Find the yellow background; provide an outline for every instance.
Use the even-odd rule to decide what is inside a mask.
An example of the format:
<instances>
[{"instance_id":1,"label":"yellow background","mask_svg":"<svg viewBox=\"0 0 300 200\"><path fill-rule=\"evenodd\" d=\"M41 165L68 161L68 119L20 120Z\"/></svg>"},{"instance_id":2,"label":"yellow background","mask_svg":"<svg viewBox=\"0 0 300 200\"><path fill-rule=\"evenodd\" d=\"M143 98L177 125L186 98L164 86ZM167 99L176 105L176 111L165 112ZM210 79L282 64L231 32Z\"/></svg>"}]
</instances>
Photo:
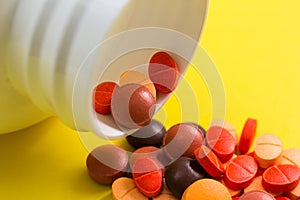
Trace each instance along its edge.
<instances>
[{"instance_id":1,"label":"yellow background","mask_svg":"<svg viewBox=\"0 0 300 200\"><path fill-rule=\"evenodd\" d=\"M206 25L200 43L214 61L223 79L226 95L226 120L233 124L240 134L244 123L248 117L256 118L258 122L258 134L269 133L277 134L282 140L285 147L300 147L300 133L299 129L300 121L300 77L300 1L296 0L281 1L277 0L228 0L224 1L211 1ZM85 167L85 160L88 152L82 143L76 132L71 130L65 126L56 118L51 118L35 126L15 133L0 136L0 199L54 199L75 200L83 199L88 200L111 199L109 187L99 186L88 177ZM211 111L210 100L207 96L207 88L198 84L199 77L192 67L185 76L196 92L201 114L200 122L206 129L211 119ZM178 121L176 99L172 97L165 107L165 111L168 116L167 127ZM190 110L195 105L189 104Z\"/></svg>"}]
</instances>

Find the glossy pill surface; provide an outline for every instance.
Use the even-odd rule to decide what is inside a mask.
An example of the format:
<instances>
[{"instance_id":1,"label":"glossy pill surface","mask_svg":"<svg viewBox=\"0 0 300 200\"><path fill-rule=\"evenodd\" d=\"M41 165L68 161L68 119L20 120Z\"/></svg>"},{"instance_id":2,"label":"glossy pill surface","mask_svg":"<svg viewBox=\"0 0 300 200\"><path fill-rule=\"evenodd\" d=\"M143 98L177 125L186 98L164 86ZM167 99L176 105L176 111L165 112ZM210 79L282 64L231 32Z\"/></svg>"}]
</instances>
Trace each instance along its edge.
<instances>
[{"instance_id":1,"label":"glossy pill surface","mask_svg":"<svg viewBox=\"0 0 300 200\"><path fill-rule=\"evenodd\" d=\"M182 200L230 200L232 199L229 193L224 185L217 181L212 179L202 179L195 182L186 189L182 197Z\"/></svg>"},{"instance_id":2,"label":"glossy pill surface","mask_svg":"<svg viewBox=\"0 0 300 200\"><path fill-rule=\"evenodd\" d=\"M228 131L233 137L235 140L237 146L238 142L238 134L234 126L232 125L228 122L224 120L218 119L220 120L215 120L211 122L210 127L214 127L214 126L223 128L224 129Z\"/></svg>"},{"instance_id":3,"label":"glossy pill surface","mask_svg":"<svg viewBox=\"0 0 300 200\"><path fill-rule=\"evenodd\" d=\"M149 124L144 127L141 128L132 134L126 137L127 142L132 146L137 149L143 147L147 146L151 146L160 147L162 144L163 138L166 132L166 130L163 124L156 120L152 120Z\"/></svg>"},{"instance_id":4,"label":"glossy pill surface","mask_svg":"<svg viewBox=\"0 0 300 200\"><path fill-rule=\"evenodd\" d=\"M105 145L98 147L91 152L88 156L86 162L87 169L89 174L92 179L101 184L110 184L115 180L120 177L124 175L124 173L126 170L128 162L128 159L127 152L121 148L113 145L108 144L110 145Z\"/></svg>"},{"instance_id":5,"label":"glossy pill surface","mask_svg":"<svg viewBox=\"0 0 300 200\"><path fill-rule=\"evenodd\" d=\"M249 150L253 142L253 140L256 134L257 124L257 120L249 118L246 122L243 128L240 139L238 147L240 155L241 154L246 154Z\"/></svg>"},{"instance_id":6,"label":"glossy pill surface","mask_svg":"<svg viewBox=\"0 0 300 200\"><path fill-rule=\"evenodd\" d=\"M149 157L138 157L133 164L132 169L133 178L136 186L137 186L138 190L146 196L149 197L154 197L160 194L163 184L163 176L162 171L160 167L156 162L155 160Z\"/></svg>"},{"instance_id":7,"label":"glossy pill surface","mask_svg":"<svg viewBox=\"0 0 300 200\"><path fill-rule=\"evenodd\" d=\"M100 114L106 115L111 114L111 101L113 92L118 86L116 83L112 82L103 82L96 86L95 90L94 91L94 100L93 102L95 111Z\"/></svg>"},{"instance_id":8,"label":"glossy pill surface","mask_svg":"<svg viewBox=\"0 0 300 200\"><path fill-rule=\"evenodd\" d=\"M207 132L206 135L206 142L207 144L219 158L221 162L226 162L231 159L234 153L236 145L236 142L232 135L225 129L220 127L210 127Z\"/></svg>"},{"instance_id":9,"label":"glossy pill surface","mask_svg":"<svg viewBox=\"0 0 300 200\"><path fill-rule=\"evenodd\" d=\"M185 189L190 185L197 180L205 178L208 176L204 169L202 169L196 160L186 157L181 157L166 168L165 180L168 187L176 197L181 197Z\"/></svg>"},{"instance_id":10,"label":"glossy pill surface","mask_svg":"<svg viewBox=\"0 0 300 200\"><path fill-rule=\"evenodd\" d=\"M221 175L224 171L223 165L216 155L215 155L213 151L204 145L202 145L202 146L195 150L194 154L198 162L202 167L209 175L213 177L217 177Z\"/></svg>"},{"instance_id":11,"label":"glossy pill surface","mask_svg":"<svg viewBox=\"0 0 300 200\"><path fill-rule=\"evenodd\" d=\"M263 175L262 184L264 188L268 191L273 192L284 192L293 190L298 184L299 183L300 173L300 169L297 167L293 165L285 164L287 165L274 165L266 170Z\"/></svg>"},{"instance_id":12,"label":"glossy pill surface","mask_svg":"<svg viewBox=\"0 0 300 200\"><path fill-rule=\"evenodd\" d=\"M171 159L175 159L180 157L182 156L194 158L194 150L201 146L203 146L202 145L204 141L204 137L202 132L200 128L191 123L181 123L173 126L167 131L163 139L163 146L166 153Z\"/></svg>"},{"instance_id":13,"label":"glossy pill surface","mask_svg":"<svg viewBox=\"0 0 300 200\"><path fill-rule=\"evenodd\" d=\"M224 181L227 186L232 189L237 190L242 189L246 187L252 182L256 175L258 167L256 162L253 157L245 155L240 155L230 161L227 165L227 167L225 171Z\"/></svg>"},{"instance_id":14,"label":"glossy pill surface","mask_svg":"<svg viewBox=\"0 0 300 200\"><path fill-rule=\"evenodd\" d=\"M151 92L155 99L156 99L156 89L152 81L144 74L140 72L131 70L127 70L129 71L126 71L121 74L119 82L120 86L123 86L127 84L134 83L139 84L144 86Z\"/></svg>"},{"instance_id":15,"label":"glossy pill surface","mask_svg":"<svg viewBox=\"0 0 300 200\"><path fill-rule=\"evenodd\" d=\"M151 80L154 84L157 90L162 93L171 93L176 87L178 82L179 76L179 70L177 65L173 58L167 53L165 52L158 52L154 54L150 60L148 69L148 73Z\"/></svg>"},{"instance_id":16,"label":"glossy pill surface","mask_svg":"<svg viewBox=\"0 0 300 200\"><path fill-rule=\"evenodd\" d=\"M280 157L280 158L277 159L276 162L277 165L286 164L291 164L296 166L300 168L300 149L296 148L286 148L288 149L284 149Z\"/></svg>"},{"instance_id":17,"label":"glossy pill surface","mask_svg":"<svg viewBox=\"0 0 300 200\"><path fill-rule=\"evenodd\" d=\"M138 191L133 180L133 179L128 178L124 177L121 177L114 181L112 185L112 191L113 199L116 200L133 200L137 199L142 200L148 200L148 198Z\"/></svg>"},{"instance_id":18,"label":"glossy pill surface","mask_svg":"<svg viewBox=\"0 0 300 200\"><path fill-rule=\"evenodd\" d=\"M145 87L141 85L135 84L128 84L123 86L116 89L113 94L111 104L112 114L114 118L118 125L128 128L132 129L141 127L146 125L150 123L155 111L156 103L155 99L149 90Z\"/></svg>"},{"instance_id":19,"label":"glossy pill surface","mask_svg":"<svg viewBox=\"0 0 300 200\"><path fill-rule=\"evenodd\" d=\"M256 139L254 146L254 157L255 159L258 163L261 168L267 168L275 164L276 160L277 159L281 156L282 150L282 143L280 139L275 135L271 134L264 134L266 135L262 135Z\"/></svg>"},{"instance_id":20,"label":"glossy pill surface","mask_svg":"<svg viewBox=\"0 0 300 200\"><path fill-rule=\"evenodd\" d=\"M239 200L276 200L272 195L264 191L258 191L254 190L249 192L244 193L240 198L239 196Z\"/></svg>"}]
</instances>

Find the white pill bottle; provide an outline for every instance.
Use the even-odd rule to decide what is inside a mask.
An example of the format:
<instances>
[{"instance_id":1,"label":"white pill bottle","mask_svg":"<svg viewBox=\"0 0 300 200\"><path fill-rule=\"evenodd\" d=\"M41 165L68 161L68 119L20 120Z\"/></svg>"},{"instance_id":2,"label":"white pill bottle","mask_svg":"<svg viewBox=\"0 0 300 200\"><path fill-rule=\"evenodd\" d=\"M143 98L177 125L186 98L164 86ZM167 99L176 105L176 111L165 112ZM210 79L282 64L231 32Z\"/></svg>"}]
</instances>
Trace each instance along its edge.
<instances>
[{"instance_id":1,"label":"white pill bottle","mask_svg":"<svg viewBox=\"0 0 300 200\"><path fill-rule=\"evenodd\" d=\"M207 9L207 0L0 0L0 134L12 132L32 125L50 116L58 116L66 125L81 131L92 131L102 137L117 138L125 134L115 126L111 117L100 116L94 112L92 104L93 92L94 87L101 81L118 81L118 77L124 71L139 66L139 70L145 70L145 65L153 53L159 50L166 51L173 55L179 66L180 72L184 72L195 51L204 25ZM169 96L161 96L158 100L158 105L163 105Z\"/></svg>"}]
</instances>

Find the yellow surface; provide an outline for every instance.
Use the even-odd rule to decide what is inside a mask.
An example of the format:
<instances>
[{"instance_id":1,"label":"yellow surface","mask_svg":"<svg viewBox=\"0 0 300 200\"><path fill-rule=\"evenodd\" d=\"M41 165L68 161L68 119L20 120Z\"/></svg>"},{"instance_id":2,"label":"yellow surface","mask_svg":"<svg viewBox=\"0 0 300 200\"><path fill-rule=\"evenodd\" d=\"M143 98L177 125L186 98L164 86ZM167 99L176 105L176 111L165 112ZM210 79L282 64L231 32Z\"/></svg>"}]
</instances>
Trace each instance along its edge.
<instances>
[{"instance_id":1,"label":"yellow surface","mask_svg":"<svg viewBox=\"0 0 300 200\"><path fill-rule=\"evenodd\" d=\"M242 0L229 0L225 1L211 1L206 26L200 43L214 61L223 79L226 95L226 119L234 125L239 133L247 117L252 117L258 119L258 134L269 133L277 134L282 140L285 147L300 147L300 133L299 129L300 115L300 77L300 25L300 1L296 0L283 1L273 0ZM83 145L77 133L64 126L56 118L51 118L31 128L7 135L0 135L0 199L24 200L31 199L68 199L77 200L81 199L90 200L111 199L108 187L100 186L95 183L88 177L85 167L85 160L88 153L86 145ZM204 84L198 83L201 76L195 73L195 68L190 68L185 77L195 90L200 112L200 123L207 127L211 119L211 104L208 91ZM162 116L167 116L166 121L167 127L181 120L178 111L178 101L177 97L172 97L165 107ZM188 119L195 105L189 103L182 119ZM195 58L195 64L199 58L200 49Z\"/></svg>"}]
</instances>

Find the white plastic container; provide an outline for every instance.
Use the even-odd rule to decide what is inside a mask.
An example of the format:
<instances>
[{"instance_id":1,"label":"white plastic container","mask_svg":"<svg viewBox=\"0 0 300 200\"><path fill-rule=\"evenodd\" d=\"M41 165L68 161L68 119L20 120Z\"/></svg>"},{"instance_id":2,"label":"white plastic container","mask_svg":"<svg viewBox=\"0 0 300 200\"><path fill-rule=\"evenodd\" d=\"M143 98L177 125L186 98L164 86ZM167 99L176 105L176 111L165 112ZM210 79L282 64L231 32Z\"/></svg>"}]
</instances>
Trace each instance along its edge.
<instances>
[{"instance_id":1,"label":"white plastic container","mask_svg":"<svg viewBox=\"0 0 300 200\"><path fill-rule=\"evenodd\" d=\"M57 116L67 125L78 130L95 132L102 137L116 138L124 135L123 131L118 129L111 117L101 116L95 113L92 105L93 89L99 82L109 80L117 82L120 74L126 70L135 68L140 71L146 71L146 65L152 54L158 50L163 50L172 54L180 67L180 72L183 73L192 57L200 37L207 11L207 0L0 0L0 125L0 134L15 131L36 123L52 115ZM169 96L159 96L157 109L161 107Z\"/></svg>"}]
</instances>

